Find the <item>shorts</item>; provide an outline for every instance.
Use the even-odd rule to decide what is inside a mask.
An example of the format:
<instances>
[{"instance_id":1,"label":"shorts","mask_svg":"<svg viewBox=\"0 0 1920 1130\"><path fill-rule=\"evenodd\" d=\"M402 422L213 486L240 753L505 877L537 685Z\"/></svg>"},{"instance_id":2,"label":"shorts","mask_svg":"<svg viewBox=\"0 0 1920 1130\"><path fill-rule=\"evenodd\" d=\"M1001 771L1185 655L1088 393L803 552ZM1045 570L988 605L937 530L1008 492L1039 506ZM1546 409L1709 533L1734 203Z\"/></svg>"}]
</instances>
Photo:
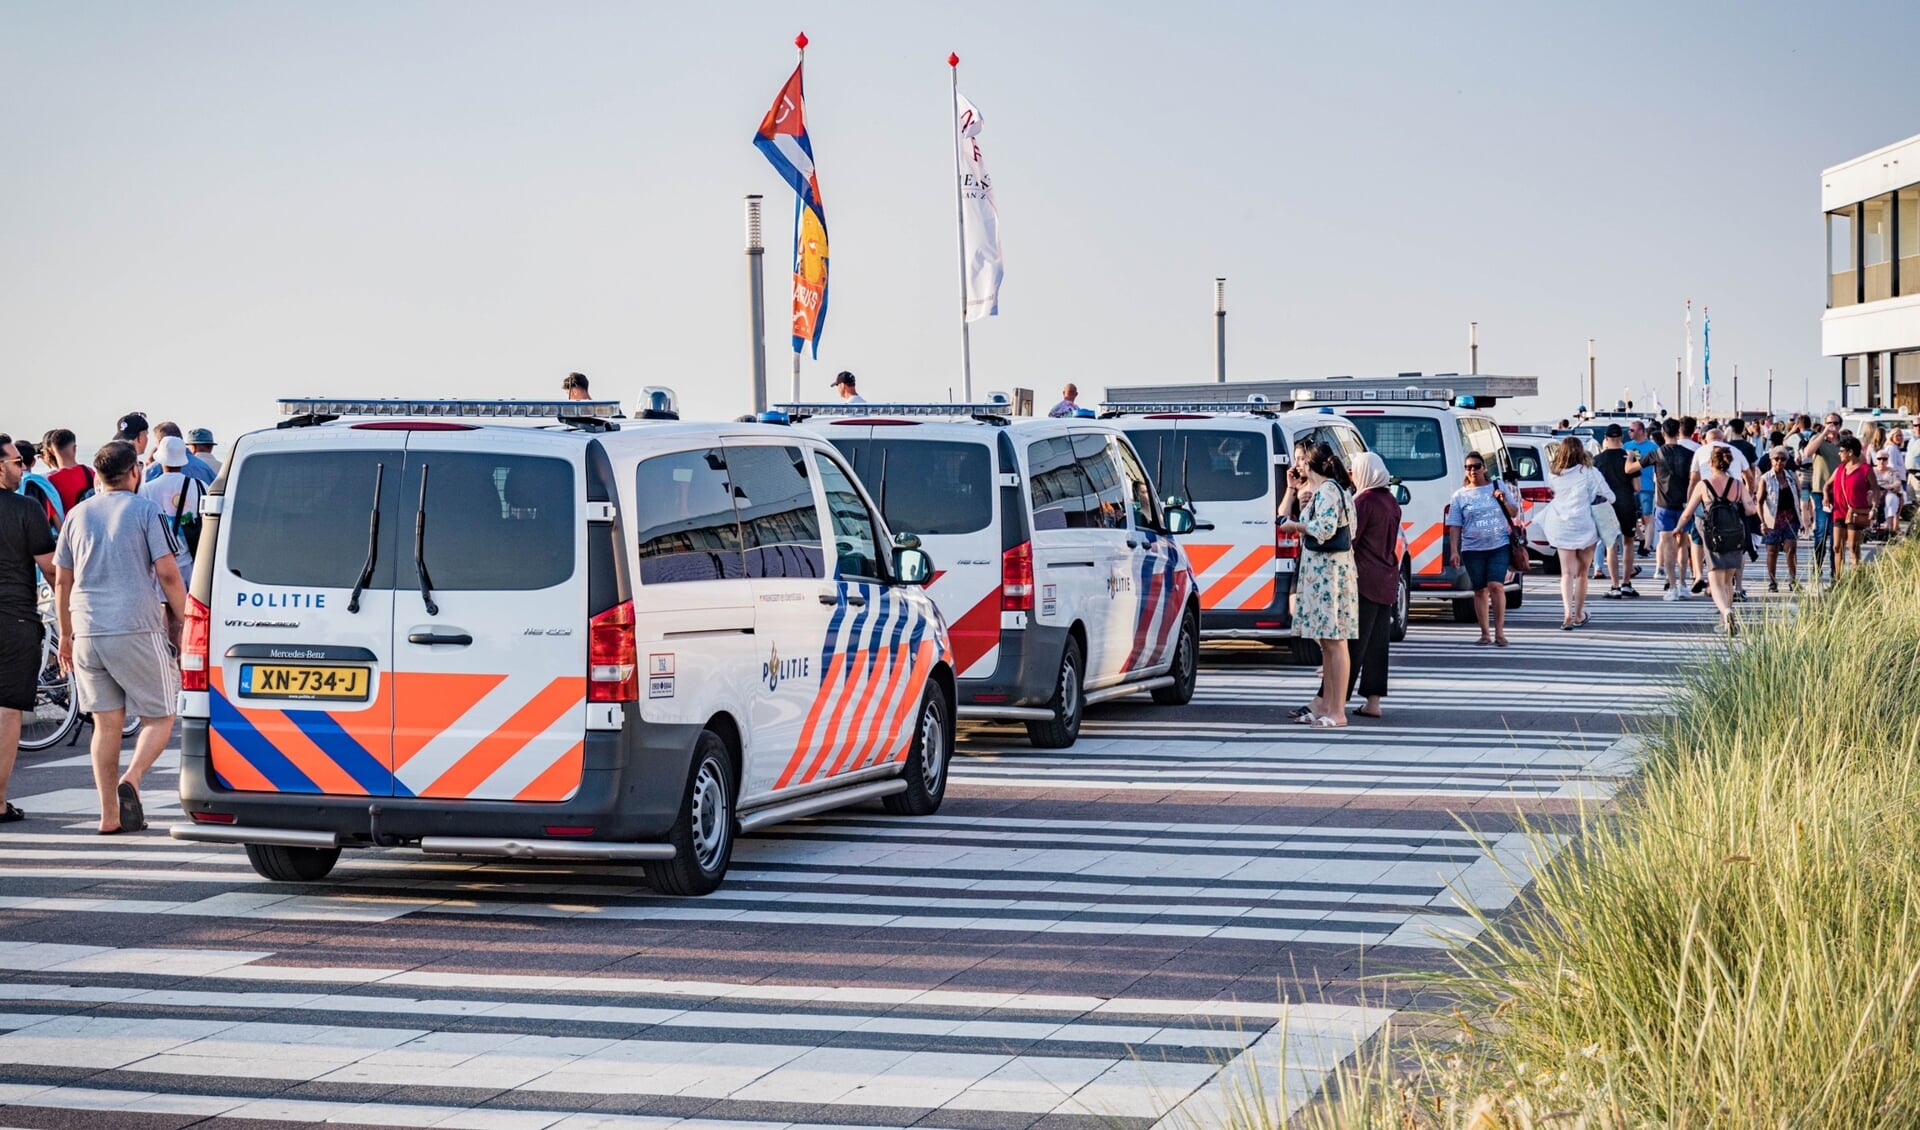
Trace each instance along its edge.
<instances>
[{"instance_id":1,"label":"shorts","mask_svg":"<svg viewBox=\"0 0 1920 1130\"><path fill-rule=\"evenodd\" d=\"M1504 546L1488 550L1462 550L1460 554L1463 567L1468 577L1468 588L1474 592L1494 584L1503 584L1512 562L1512 552L1509 547Z\"/></svg>"},{"instance_id":2,"label":"shorts","mask_svg":"<svg viewBox=\"0 0 1920 1130\"><path fill-rule=\"evenodd\" d=\"M31 712L35 707L42 662L43 624L37 620L0 622L0 708Z\"/></svg>"},{"instance_id":3,"label":"shorts","mask_svg":"<svg viewBox=\"0 0 1920 1130\"><path fill-rule=\"evenodd\" d=\"M1654 491L1650 489L1637 491L1638 513L1642 517L1651 515L1655 512L1654 501Z\"/></svg>"},{"instance_id":4,"label":"shorts","mask_svg":"<svg viewBox=\"0 0 1920 1130\"><path fill-rule=\"evenodd\" d=\"M1685 509L1672 509L1658 506L1654 511L1656 531L1664 533L1678 532L1691 535L1694 531L1694 523L1690 520L1684 528L1679 525L1679 520Z\"/></svg>"},{"instance_id":5,"label":"shorts","mask_svg":"<svg viewBox=\"0 0 1920 1130\"><path fill-rule=\"evenodd\" d=\"M74 686L78 710L89 713L124 709L128 714L145 719L173 717L180 688L179 671L168 650L164 631L130 634L76 637L73 658Z\"/></svg>"}]
</instances>

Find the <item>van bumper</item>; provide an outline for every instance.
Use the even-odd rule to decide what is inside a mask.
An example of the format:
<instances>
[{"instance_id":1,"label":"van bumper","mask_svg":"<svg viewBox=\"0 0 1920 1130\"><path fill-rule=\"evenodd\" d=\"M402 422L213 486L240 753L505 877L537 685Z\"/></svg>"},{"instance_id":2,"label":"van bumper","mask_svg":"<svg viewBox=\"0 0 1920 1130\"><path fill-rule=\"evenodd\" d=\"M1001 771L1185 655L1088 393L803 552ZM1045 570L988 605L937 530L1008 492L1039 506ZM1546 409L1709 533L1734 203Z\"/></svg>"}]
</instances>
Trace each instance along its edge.
<instances>
[{"instance_id":1,"label":"van bumper","mask_svg":"<svg viewBox=\"0 0 1920 1130\"><path fill-rule=\"evenodd\" d=\"M1053 697L1061 660L1068 637L1067 627L1032 625L1024 629L1002 631L995 670L988 677L956 679L957 716L962 720L1010 720L1027 721L1052 719L1054 713L1047 705Z\"/></svg>"},{"instance_id":2,"label":"van bumper","mask_svg":"<svg viewBox=\"0 0 1920 1130\"><path fill-rule=\"evenodd\" d=\"M1469 578L1464 568L1444 567L1440 572L1413 575L1408 593L1409 600L1448 600L1471 599L1475 593L1469 586ZM1503 585L1506 592L1515 592L1522 588L1521 581L1517 578Z\"/></svg>"},{"instance_id":3,"label":"van bumper","mask_svg":"<svg viewBox=\"0 0 1920 1130\"><path fill-rule=\"evenodd\" d=\"M441 837L501 842L511 849L526 844L578 849L609 840L612 846L665 838L678 814L700 725L629 724L624 730L586 732L581 783L573 798L548 802L238 791L222 787L210 772L207 719L182 718L181 805L190 822L198 815L231 816L234 822L182 824L175 837L206 842L308 844L303 832L329 836L341 847L390 846ZM548 836L548 827L585 828L591 831L563 837ZM532 851L503 850L494 854L532 856Z\"/></svg>"}]
</instances>

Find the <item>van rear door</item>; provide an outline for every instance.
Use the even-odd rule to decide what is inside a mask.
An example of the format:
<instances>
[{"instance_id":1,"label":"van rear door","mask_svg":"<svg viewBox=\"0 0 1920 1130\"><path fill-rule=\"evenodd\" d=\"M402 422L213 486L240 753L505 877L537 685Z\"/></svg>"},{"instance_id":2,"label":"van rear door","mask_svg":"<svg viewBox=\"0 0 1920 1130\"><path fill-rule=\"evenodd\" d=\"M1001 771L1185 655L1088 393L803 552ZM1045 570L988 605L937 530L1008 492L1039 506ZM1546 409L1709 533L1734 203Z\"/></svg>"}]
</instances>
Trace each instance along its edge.
<instances>
[{"instance_id":1,"label":"van rear door","mask_svg":"<svg viewBox=\"0 0 1920 1130\"><path fill-rule=\"evenodd\" d=\"M394 796L392 734L393 580L396 572L405 433L316 427L241 444L226 471L226 489L209 597L209 759L219 785L238 792Z\"/></svg>"},{"instance_id":2,"label":"van rear door","mask_svg":"<svg viewBox=\"0 0 1920 1130\"><path fill-rule=\"evenodd\" d=\"M1199 520L1210 522L1214 528L1180 539L1195 575L1203 611L1261 611L1275 605L1277 572L1294 567L1293 559L1276 560L1274 483L1278 474L1268 440L1271 428L1219 427L1203 416L1164 425L1126 429L1159 492L1185 498Z\"/></svg>"},{"instance_id":3,"label":"van rear door","mask_svg":"<svg viewBox=\"0 0 1920 1130\"><path fill-rule=\"evenodd\" d=\"M558 802L573 795L581 780L586 718L588 648L584 444L578 438L503 427L495 430L410 430L405 474L400 484L398 545L393 568L393 760L397 789L420 797Z\"/></svg>"}]
</instances>

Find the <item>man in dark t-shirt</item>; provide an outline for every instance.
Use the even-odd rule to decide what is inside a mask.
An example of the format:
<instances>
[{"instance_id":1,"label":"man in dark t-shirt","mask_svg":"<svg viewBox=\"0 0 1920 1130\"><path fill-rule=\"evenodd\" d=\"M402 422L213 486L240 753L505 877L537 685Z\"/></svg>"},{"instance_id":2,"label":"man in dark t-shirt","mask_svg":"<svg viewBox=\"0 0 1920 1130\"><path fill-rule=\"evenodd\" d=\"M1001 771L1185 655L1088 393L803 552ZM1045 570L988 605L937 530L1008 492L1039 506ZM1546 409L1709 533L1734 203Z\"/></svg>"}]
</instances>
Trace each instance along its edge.
<instances>
[{"instance_id":1,"label":"man in dark t-shirt","mask_svg":"<svg viewBox=\"0 0 1920 1130\"><path fill-rule=\"evenodd\" d=\"M1679 521L1687 505L1691 489L1693 452L1680 443L1684 433L1683 421L1669 417L1662 425L1664 444L1655 454L1655 528L1660 539L1659 557L1666 579L1664 599L1670 601L1687 600L1688 590L1685 580L1686 563L1691 559L1691 521L1683 528Z\"/></svg>"},{"instance_id":2,"label":"man in dark t-shirt","mask_svg":"<svg viewBox=\"0 0 1920 1130\"><path fill-rule=\"evenodd\" d=\"M1633 532L1639 518L1638 497L1639 466L1624 447L1624 432L1618 423L1611 423L1604 430L1603 448L1594 458L1594 465L1614 495L1613 507L1622 535L1617 544L1600 546L1608 573L1617 580L1616 586L1608 596L1638 597L1638 593L1631 583L1635 569Z\"/></svg>"},{"instance_id":3,"label":"man in dark t-shirt","mask_svg":"<svg viewBox=\"0 0 1920 1130\"><path fill-rule=\"evenodd\" d=\"M17 821L25 815L5 799L18 748L23 712L33 710L41 666L42 622L38 608L36 566L49 577L53 574L54 537L42 506L16 492L25 473L25 461L11 444L0 449L0 825Z\"/></svg>"}]
</instances>

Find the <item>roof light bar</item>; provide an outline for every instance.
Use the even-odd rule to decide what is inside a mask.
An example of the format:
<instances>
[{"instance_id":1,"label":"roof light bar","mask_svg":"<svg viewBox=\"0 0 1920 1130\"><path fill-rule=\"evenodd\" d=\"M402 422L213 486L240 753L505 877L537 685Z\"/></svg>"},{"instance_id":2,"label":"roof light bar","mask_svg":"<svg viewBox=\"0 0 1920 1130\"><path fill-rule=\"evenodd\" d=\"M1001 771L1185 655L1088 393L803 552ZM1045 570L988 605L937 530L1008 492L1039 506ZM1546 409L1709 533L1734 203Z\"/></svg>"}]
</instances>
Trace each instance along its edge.
<instances>
[{"instance_id":1,"label":"roof light bar","mask_svg":"<svg viewBox=\"0 0 1920 1130\"><path fill-rule=\"evenodd\" d=\"M1127 415L1173 413L1196 413L1221 415L1238 414L1272 415L1281 407L1270 403L1262 396L1255 394L1245 403L1226 401L1166 401L1102 402L1100 407L1107 415Z\"/></svg>"},{"instance_id":2,"label":"roof light bar","mask_svg":"<svg viewBox=\"0 0 1920 1130\"><path fill-rule=\"evenodd\" d=\"M278 400L281 414L287 416L537 419L613 419L620 415L621 409L618 400L533 400L405 399L283 398Z\"/></svg>"},{"instance_id":3,"label":"roof light bar","mask_svg":"<svg viewBox=\"0 0 1920 1130\"><path fill-rule=\"evenodd\" d=\"M1433 401L1450 402L1456 398L1452 388L1423 388L1410 386L1402 389L1294 389L1293 398L1298 404L1341 402L1345 403L1378 401L1401 402Z\"/></svg>"},{"instance_id":4,"label":"roof light bar","mask_svg":"<svg viewBox=\"0 0 1920 1130\"><path fill-rule=\"evenodd\" d=\"M773 409L795 419L814 417L918 417L967 418L981 415L1011 417L1013 406L1008 401L998 400L979 403L930 402L926 403L837 402L819 403L783 403L774 405Z\"/></svg>"}]
</instances>

